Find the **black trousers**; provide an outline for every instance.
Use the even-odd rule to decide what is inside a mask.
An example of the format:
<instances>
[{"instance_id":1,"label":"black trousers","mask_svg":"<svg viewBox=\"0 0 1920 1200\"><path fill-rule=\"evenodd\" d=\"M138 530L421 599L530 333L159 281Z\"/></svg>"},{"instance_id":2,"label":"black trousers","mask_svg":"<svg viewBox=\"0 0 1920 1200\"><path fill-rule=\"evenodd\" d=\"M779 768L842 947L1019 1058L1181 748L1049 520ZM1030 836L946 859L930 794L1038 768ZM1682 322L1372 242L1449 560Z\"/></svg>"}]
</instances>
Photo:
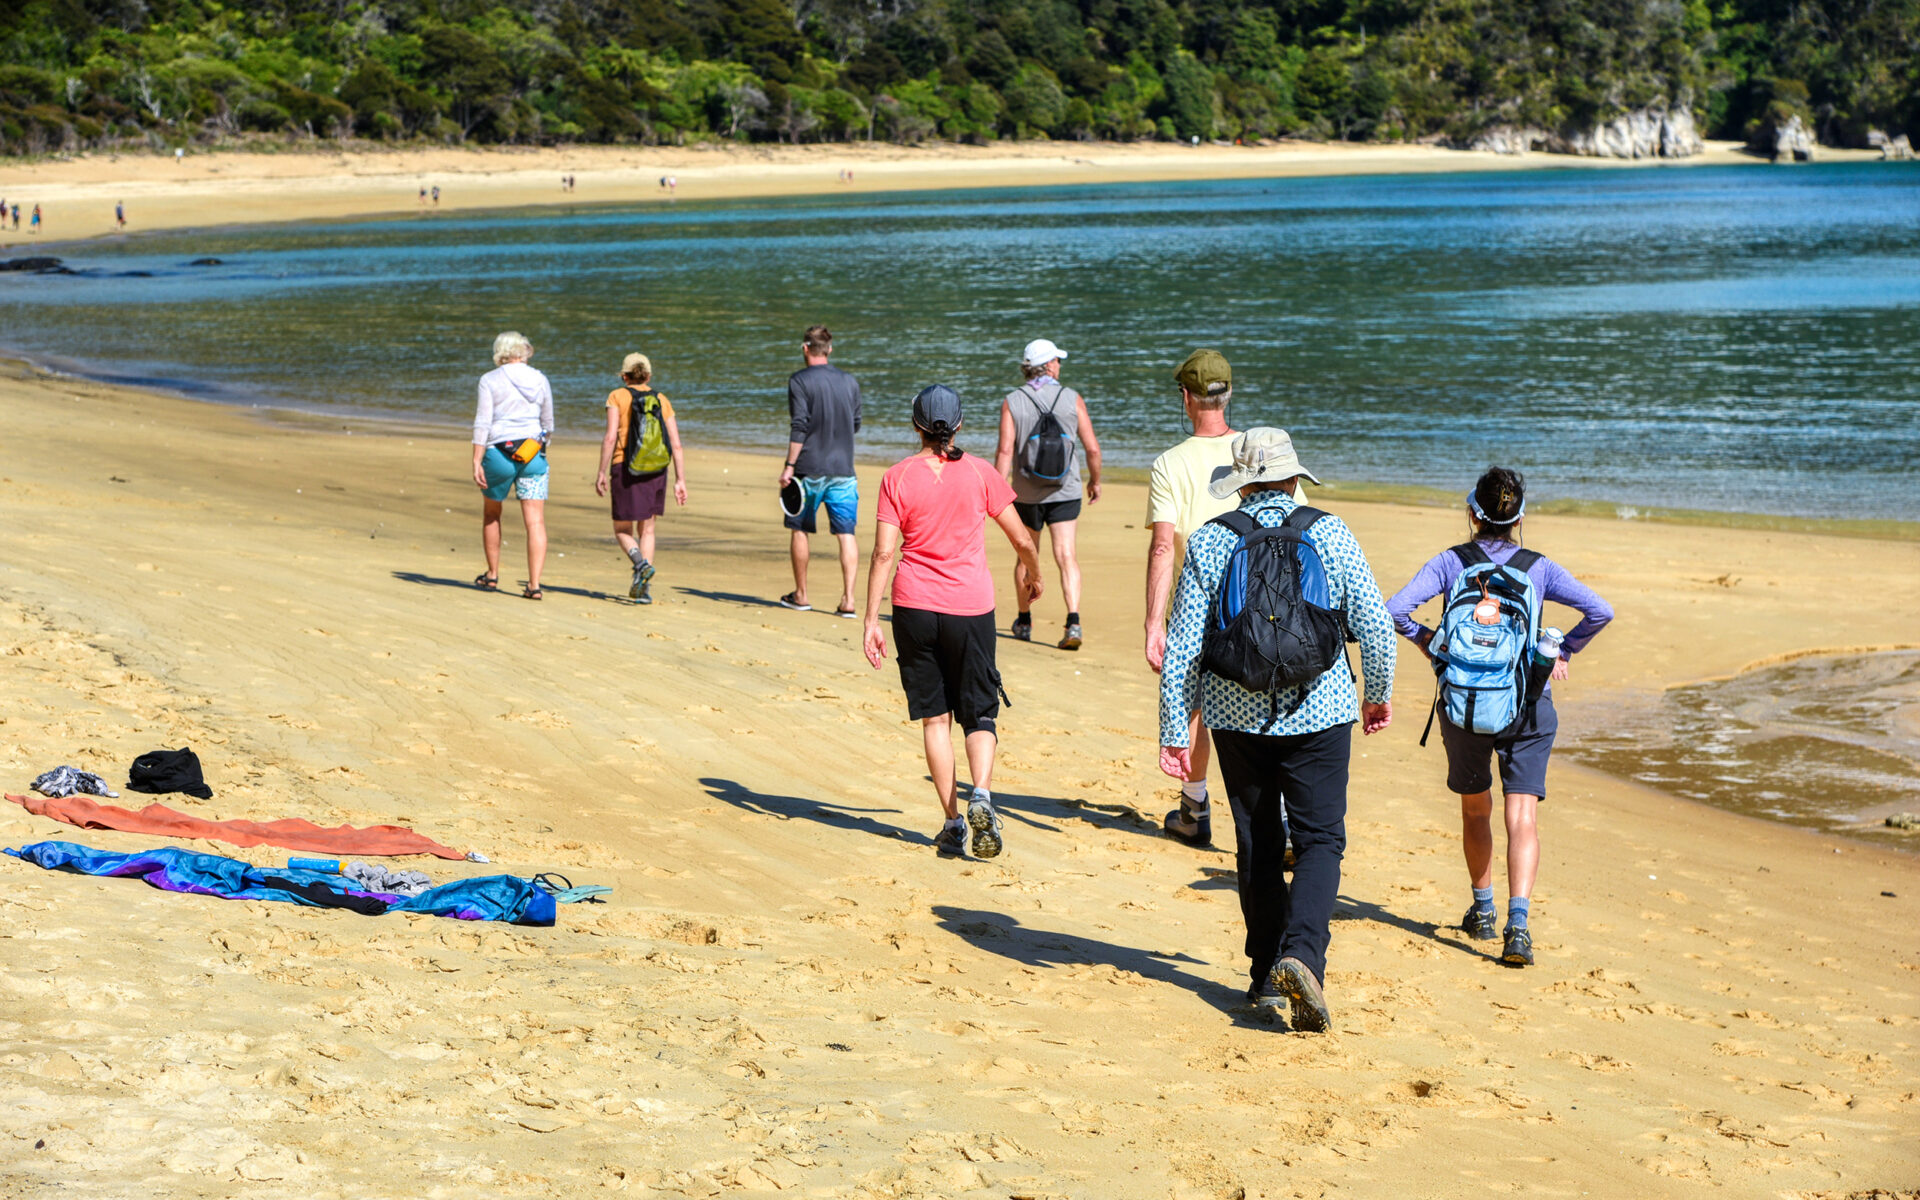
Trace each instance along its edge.
<instances>
[{"instance_id":1,"label":"black trousers","mask_svg":"<svg viewBox=\"0 0 1920 1200\"><path fill-rule=\"evenodd\" d=\"M1345 827L1352 727L1344 724L1310 734L1280 737L1214 729L1213 739L1236 826L1239 897L1247 932L1245 948L1255 986L1262 984L1280 957L1295 957L1324 982L1330 922L1337 895L1346 840ZM1282 872L1290 826L1296 861L1291 888Z\"/></svg>"}]
</instances>

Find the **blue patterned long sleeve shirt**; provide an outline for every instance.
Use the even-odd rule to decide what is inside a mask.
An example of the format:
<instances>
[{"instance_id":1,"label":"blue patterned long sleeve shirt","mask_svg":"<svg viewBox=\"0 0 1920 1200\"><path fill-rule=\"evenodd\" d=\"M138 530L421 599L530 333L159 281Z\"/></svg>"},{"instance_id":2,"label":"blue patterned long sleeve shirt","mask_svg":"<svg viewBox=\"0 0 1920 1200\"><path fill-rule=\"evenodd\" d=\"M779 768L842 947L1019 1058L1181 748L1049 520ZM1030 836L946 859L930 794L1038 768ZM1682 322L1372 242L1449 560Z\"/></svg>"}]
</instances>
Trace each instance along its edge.
<instances>
[{"instance_id":1,"label":"blue patterned long sleeve shirt","mask_svg":"<svg viewBox=\"0 0 1920 1200\"><path fill-rule=\"evenodd\" d=\"M1281 736L1307 734L1359 720L1353 673L1344 657L1310 685L1303 701L1289 714L1298 690L1289 690L1279 695L1280 720L1274 722L1274 698L1204 672L1200 665L1205 626L1211 604L1239 538L1223 526L1209 524L1195 531L1186 544L1186 558L1172 608L1160 690L1160 744L1179 748L1188 745L1189 717L1197 697L1203 702L1203 721L1208 728ZM1348 628L1359 641L1365 699L1372 704L1390 699L1395 667L1394 627L1373 574L1355 538L1341 519L1330 514L1316 522L1306 534L1327 570L1331 605L1344 611ZM1257 492L1239 507L1267 527L1280 526L1298 503L1281 491Z\"/></svg>"}]
</instances>

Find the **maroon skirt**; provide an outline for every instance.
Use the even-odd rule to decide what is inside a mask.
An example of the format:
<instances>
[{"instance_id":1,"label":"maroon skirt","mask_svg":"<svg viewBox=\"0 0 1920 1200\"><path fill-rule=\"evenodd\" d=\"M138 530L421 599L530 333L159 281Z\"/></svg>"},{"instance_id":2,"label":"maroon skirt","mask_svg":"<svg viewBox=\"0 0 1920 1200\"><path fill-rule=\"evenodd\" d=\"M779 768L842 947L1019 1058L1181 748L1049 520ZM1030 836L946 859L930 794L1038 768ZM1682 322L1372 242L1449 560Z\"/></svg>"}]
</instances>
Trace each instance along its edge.
<instances>
[{"instance_id":1,"label":"maroon skirt","mask_svg":"<svg viewBox=\"0 0 1920 1200\"><path fill-rule=\"evenodd\" d=\"M664 470L644 475L630 473L622 463L615 468L610 481L612 516L613 521L642 521L660 516L664 512L668 473Z\"/></svg>"}]
</instances>

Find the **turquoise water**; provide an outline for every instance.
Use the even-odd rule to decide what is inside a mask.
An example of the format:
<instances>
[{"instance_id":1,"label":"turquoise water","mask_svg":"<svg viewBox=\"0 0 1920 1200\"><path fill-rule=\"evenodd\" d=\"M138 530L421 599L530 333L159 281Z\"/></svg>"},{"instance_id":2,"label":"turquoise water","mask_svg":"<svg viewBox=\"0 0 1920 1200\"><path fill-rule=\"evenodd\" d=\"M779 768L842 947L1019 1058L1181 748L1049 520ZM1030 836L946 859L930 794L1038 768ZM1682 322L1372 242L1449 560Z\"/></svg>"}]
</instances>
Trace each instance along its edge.
<instances>
[{"instance_id":1,"label":"turquoise water","mask_svg":"<svg viewBox=\"0 0 1920 1200\"><path fill-rule=\"evenodd\" d=\"M231 399L465 418L495 331L526 331L557 390L563 428L593 429L623 353L648 351L691 439L772 445L784 441L784 387L804 325L825 321L869 397L865 453L883 458L909 445L908 398L930 381L956 385L975 413L974 449L988 449L994 401L1017 378L1017 353L1028 338L1047 335L1069 350L1066 379L1087 394L1111 460L1141 465L1185 432L1170 371L1191 347L1217 345L1236 365L1235 423L1287 426L1315 473L1338 478L1463 487L1492 460L1525 469L1536 496L1613 500L1622 504L1920 520L1920 167L1866 164L1801 167L1596 170L1097 186L609 207L182 232L48 248L82 273L71 276L0 275L0 346L83 371Z\"/></svg>"}]
</instances>

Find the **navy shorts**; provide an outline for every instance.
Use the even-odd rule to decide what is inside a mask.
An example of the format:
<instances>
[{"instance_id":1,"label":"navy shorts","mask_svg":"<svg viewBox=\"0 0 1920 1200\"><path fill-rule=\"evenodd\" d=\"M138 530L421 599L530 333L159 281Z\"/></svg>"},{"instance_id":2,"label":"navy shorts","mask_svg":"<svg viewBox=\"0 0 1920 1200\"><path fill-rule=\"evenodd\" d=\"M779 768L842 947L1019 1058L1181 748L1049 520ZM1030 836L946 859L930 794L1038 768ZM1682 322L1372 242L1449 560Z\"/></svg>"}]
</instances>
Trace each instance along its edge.
<instances>
[{"instance_id":1,"label":"navy shorts","mask_svg":"<svg viewBox=\"0 0 1920 1200\"><path fill-rule=\"evenodd\" d=\"M1448 761L1447 789L1457 794L1470 795L1491 791L1492 775L1489 759L1497 759L1503 794L1524 794L1545 798L1547 768L1557 729L1557 716L1548 691L1537 700L1530 718L1522 720L1517 728L1500 735L1484 735L1467 732L1450 723L1442 713L1438 721Z\"/></svg>"}]
</instances>

